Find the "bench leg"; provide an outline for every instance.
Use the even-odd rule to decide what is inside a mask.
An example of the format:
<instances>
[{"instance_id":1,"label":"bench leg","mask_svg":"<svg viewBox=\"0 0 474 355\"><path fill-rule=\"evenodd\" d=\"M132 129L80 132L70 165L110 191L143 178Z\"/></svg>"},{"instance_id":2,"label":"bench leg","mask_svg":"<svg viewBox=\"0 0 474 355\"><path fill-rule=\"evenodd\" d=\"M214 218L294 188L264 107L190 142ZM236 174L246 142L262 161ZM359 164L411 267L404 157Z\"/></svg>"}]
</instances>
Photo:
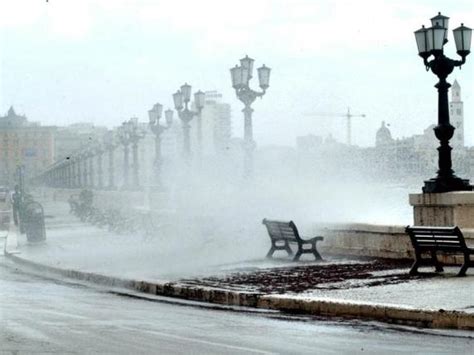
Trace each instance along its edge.
<instances>
[{"instance_id":1,"label":"bench leg","mask_svg":"<svg viewBox=\"0 0 474 355\"><path fill-rule=\"evenodd\" d=\"M285 247L286 252L287 250L288 256L292 256L293 254L293 252L291 248L290 247L289 243L287 243L286 242Z\"/></svg>"},{"instance_id":2,"label":"bench leg","mask_svg":"<svg viewBox=\"0 0 474 355\"><path fill-rule=\"evenodd\" d=\"M301 255L303 254L303 250L300 248L298 248L298 250L296 254L293 259L293 261L297 261L299 260Z\"/></svg>"},{"instance_id":3,"label":"bench leg","mask_svg":"<svg viewBox=\"0 0 474 355\"><path fill-rule=\"evenodd\" d=\"M420 262L419 264L419 260L418 257L412 265L409 272L409 275L413 276L418 274L418 269Z\"/></svg>"},{"instance_id":4,"label":"bench leg","mask_svg":"<svg viewBox=\"0 0 474 355\"><path fill-rule=\"evenodd\" d=\"M470 264L470 261L469 254L465 255L464 256L464 262L457 276L461 277L466 276L466 272Z\"/></svg>"},{"instance_id":5,"label":"bench leg","mask_svg":"<svg viewBox=\"0 0 474 355\"><path fill-rule=\"evenodd\" d=\"M436 251L431 251L431 257L433 264L435 267L436 272L443 272L444 270L441 264L438 260L437 258Z\"/></svg>"},{"instance_id":6,"label":"bench leg","mask_svg":"<svg viewBox=\"0 0 474 355\"><path fill-rule=\"evenodd\" d=\"M468 264L464 263L463 264L458 274L457 275L457 276L462 277L466 276L466 272L469 266Z\"/></svg>"},{"instance_id":7,"label":"bench leg","mask_svg":"<svg viewBox=\"0 0 474 355\"><path fill-rule=\"evenodd\" d=\"M409 274L410 276L418 275L418 267L422 264L422 260L421 253L419 253L416 249L415 251L415 260L410 269Z\"/></svg>"},{"instance_id":8,"label":"bench leg","mask_svg":"<svg viewBox=\"0 0 474 355\"><path fill-rule=\"evenodd\" d=\"M272 258L272 256L275 250L276 250L273 244L272 246L268 252L266 256L266 258Z\"/></svg>"},{"instance_id":9,"label":"bench leg","mask_svg":"<svg viewBox=\"0 0 474 355\"><path fill-rule=\"evenodd\" d=\"M312 251L315 257L315 260L322 260L322 258L318 251L317 251L316 247L316 243L315 243L313 244L312 245Z\"/></svg>"}]
</instances>

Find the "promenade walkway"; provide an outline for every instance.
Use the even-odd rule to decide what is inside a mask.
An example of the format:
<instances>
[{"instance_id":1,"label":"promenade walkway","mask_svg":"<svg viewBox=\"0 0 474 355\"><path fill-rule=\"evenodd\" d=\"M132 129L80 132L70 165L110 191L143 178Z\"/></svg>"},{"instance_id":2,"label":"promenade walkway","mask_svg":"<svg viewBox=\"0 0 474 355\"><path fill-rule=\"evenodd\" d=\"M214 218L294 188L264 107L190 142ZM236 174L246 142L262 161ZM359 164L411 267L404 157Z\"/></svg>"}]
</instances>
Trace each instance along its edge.
<instances>
[{"instance_id":1,"label":"promenade walkway","mask_svg":"<svg viewBox=\"0 0 474 355\"><path fill-rule=\"evenodd\" d=\"M440 327L474 329L474 270L470 269L466 278L455 277L458 268L448 267L443 275L432 274L422 277L408 277L409 262L403 261L345 258L326 255L324 262L305 261L294 264L282 254L272 261L264 258L270 242L262 225L262 235L255 236L252 246L242 243L235 243L236 235L222 236L211 232L207 235L201 231L193 235L193 226L176 225L176 234L185 233L181 238L158 232L153 238L136 235L121 235L84 223L70 214L68 205L62 202L42 201L46 213L47 241L42 244L30 244L12 227L6 239L8 253L14 260L34 269L44 265L50 271L59 270L64 277L76 277L96 282L123 286L150 293L235 305L272 308L290 311L302 311L314 314L371 318L386 321Z\"/></svg>"}]
</instances>

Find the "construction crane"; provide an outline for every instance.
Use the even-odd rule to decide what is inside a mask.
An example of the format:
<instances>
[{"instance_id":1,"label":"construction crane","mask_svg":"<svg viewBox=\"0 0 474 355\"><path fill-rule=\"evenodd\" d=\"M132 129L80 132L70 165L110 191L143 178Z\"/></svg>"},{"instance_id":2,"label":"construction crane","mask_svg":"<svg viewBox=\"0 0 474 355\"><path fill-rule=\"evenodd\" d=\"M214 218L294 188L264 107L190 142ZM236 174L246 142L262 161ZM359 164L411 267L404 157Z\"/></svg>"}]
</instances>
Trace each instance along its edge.
<instances>
[{"instance_id":1,"label":"construction crane","mask_svg":"<svg viewBox=\"0 0 474 355\"><path fill-rule=\"evenodd\" d=\"M348 108L346 114L341 114L321 113L312 113L306 114L306 116L319 117L345 117L347 121L346 120L347 126L347 144L350 145L352 144L352 140L351 135L352 134L351 121L352 117L366 117L366 115L364 114L353 114L350 112L350 108Z\"/></svg>"}]
</instances>

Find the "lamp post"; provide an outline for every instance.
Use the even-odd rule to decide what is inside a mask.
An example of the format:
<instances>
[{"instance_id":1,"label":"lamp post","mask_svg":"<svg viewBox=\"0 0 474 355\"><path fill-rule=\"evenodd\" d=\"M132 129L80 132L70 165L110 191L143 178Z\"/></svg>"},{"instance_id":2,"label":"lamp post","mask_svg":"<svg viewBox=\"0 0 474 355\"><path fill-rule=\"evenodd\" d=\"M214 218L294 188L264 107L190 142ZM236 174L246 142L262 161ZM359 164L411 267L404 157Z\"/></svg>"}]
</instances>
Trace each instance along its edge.
<instances>
[{"instance_id":1,"label":"lamp post","mask_svg":"<svg viewBox=\"0 0 474 355\"><path fill-rule=\"evenodd\" d=\"M241 65L230 69L232 82L232 85L235 90L237 98L244 104L244 108L242 111L244 114L244 177L250 177L253 173L253 152L255 148L253 137L252 117L253 109L250 107L257 97L262 97L266 92L269 86L270 69L264 65L257 69L259 81L259 85L262 90L261 92L254 91L249 86L249 82L252 77L254 59L250 58L247 56L240 60Z\"/></svg>"},{"instance_id":2,"label":"lamp post","mask_svg":"<svg viewBox=\"0 0 474 355\"><path fill-rule=\"evenodd\" d=\"M88 153L84 150L81 153L81 158L83 166L82 173L82 187L86 188L87 187L89 186L88 179ZM82 149L84 149L85 149L83 145Z\"/></svg>"},{"instance_id":3,"label":"lamp post","mask_svg":"<svg viewBox=\"0 0 474 355\"><path fill-rule=\"evenodd\" d=\"M66 158L66 187L70 189L71 188L73 188L73 162L71 157L70 156Z\"/></svg>"},{"instance_id":4,"label":"lamp post","mask_svg":"<svg viewBox=\"0 0 474 355\"><path fill-rule=\"evenodd\" d=\"M79 178L80 174L80 159L77 154L74 154L72 158L73 160L73 187L75 188L79 188L80 186Z\"/></svg>"},{"instance_id":5,"label":"lamp post","mask_svg":"<svg viewBox=\"0 0 474 355\"><path fill-rule=\"evenodd\" d=\"M154 163L155 171L155 179L157 184L161 186L161 134L167 129L171 127L173 119L173 110L169 109L165 111L166 126L160 125L159 121L162 115L163 105L156 103L151 110L148 111L149 117L149 125L151 130L155 135L155 159Z\"/></svg>"},{"instance_id":6,"label":"lamp post","mask_svg":"<svg viewBox=\"0 0 474 355\"><path fill-rule=\"evenodd\" d=\"M443 47L448 42L447 37L447 31L449 18L438 13L439 14L431 19L432 27L428 28L423 27L415 32L415 36L418 48L419 56L422 57L426 70L430 70L439 77L439 82L435 86L438 90L438 125L434 128L435 136L440 142L438 149L438 153L439 157L438 162L439 169L436 177L426 181L423 189L423 193L437 193L453 191L468 191L473 190L473 186L469 185L469 180L457 177L452 169L451 148L449 141L453 136L455 128L450 123L448 97L448 90L451 85L445 80L455 67L461 67L465 62L465 58L470 52L470 47L472 30L462 25L453 31L457 52L461 60L452 60L444 55ZM434 59L428 60L431 55Z\"/></svg>"},{"instance_id":7,"label":"lamp post","mask_svg":"<svg viewBox=\"0 0 474 355\"><path fill-rule=\"evenodd\" d=\"M124 188L130 188L129 177L129 144L133 145L132 146L132 162L133 184L133 189L138 189L140 185L139 184L139 173L138 150L138 141L144 137L144 133L139 129L138 124L138 119L134 117L129 120L122 123L122 126L119 132L119 138L121 142L124 146Z\"/></svg>"},{"instance_id":8,"label":"lamp post","mask_svg":"<svg viewBox=\"0 0 474 355\"><path fill-rule=\"evenodd\" d=\"M97 158L97 185L96 185L98 189L103 189L103 155L105 151L104 146L101 142L97 142L96 146L94 148L94 153L96 154Z\"/></svg>"},{"instance_id":9,"label":"lamp post","mask_svg":"<svg viewBox=\"0 0 474 355\"><path fill-rule=\"evenodd\" d=\"M76 159L74 155L73 154L70 158L71 173L70 178L70 186L71 188L75 188L76 186Z\"/></svg>"},{"instance_id":10,"label":"lamp post","mask_svg":"<svg viewBox=\"0 0 474 355\"><path fill-rule=\"evenodd\" d=\"M78 188L82 188L83 186L83 174L82 170L83 166L83 158L82 153L78 153L77 155L76 153L76 159L77 169L76 167L77 175L77 186Z\"/></svg>"},{"instance_id":11,"label":"lamp post","mask_svg":"<svg viewBox=\"0 0 474 355\"><path fill-rule=\"evenodd\" d=\"M128 128L128 123L123 121L122 125L118 129L118 140L123 146L124 157L123 162L123 188L127 190L130 186L129 179L129 149L130 139L129 135L130 135Z\"/></svg>"},{"instance_id":12,"label":"lamp post","mask_svg":"<svg viewBox=\"0 0 474 355\"><path fill-rule=\"evenodd\" d=\"M138 147L138 143L140 139L144 138L145 134L138 126L138 118L134 117L128 121L128 127L130 135L129 135L132 146L132 154L133 160L132 165L133 171L133 188L137 190L140 186L139 177L139 170Z\"/></svg>"},{"instance_id":13,"label":"lamp post","mask_svg":"<svg viewBox=\"0 0 474 355\"><path fill-rule=\"evenodd\" d=\"M114 177L115 179L114 162L114 152L116 147L116 143L114 137L113 131L107 131L107 132L104 136L104 140L105 148L108 153L108 189L112 190L115 188Z\"/></svg>"},{"instance_id":14,"label":"lamp post","mask_svg":"<svg viewBox=\"0 0 474 355\"><path fill-rule=\"evenodd\" d=\"M94 158L94 152L95 154L94 148L90 147L89 147L87 151L87 155L89 167L89 179L88 188L89 186L92 190L95 186L95 182L94 175L95 171L93 162Z\"/></svg>"},{"instance_id":15,"label":"lamp post","mask_svg":"<svg viewBox=\"0 0 474 355\"><path fill-rule=\"evenodd\" d=\"M197 150L199 159L203 158L202 157L202 111L204 107L205 101L205 93L199 90L194 95L194 102L197 112L197 141L198 145Z\"/></svg>"},{"instance_id":16,"label":"lamp post","mask_svg":"<svg viewBox=\"0 0 474 355\"><path fill-rule=\"evenodd\" d=\"M189 165L191 156L190 143L190 122L195 115L199 115L200 113L197 103L195 104L199 111L193 111L188 108L191 96L191 86L185 83L177 92L173 94L173 99L176 111L178 112L178 115L182 122L183 130L183 155L185 160ZM199 90L199 92L195 93L201 95Z\"/></svg>"}]
</instances>

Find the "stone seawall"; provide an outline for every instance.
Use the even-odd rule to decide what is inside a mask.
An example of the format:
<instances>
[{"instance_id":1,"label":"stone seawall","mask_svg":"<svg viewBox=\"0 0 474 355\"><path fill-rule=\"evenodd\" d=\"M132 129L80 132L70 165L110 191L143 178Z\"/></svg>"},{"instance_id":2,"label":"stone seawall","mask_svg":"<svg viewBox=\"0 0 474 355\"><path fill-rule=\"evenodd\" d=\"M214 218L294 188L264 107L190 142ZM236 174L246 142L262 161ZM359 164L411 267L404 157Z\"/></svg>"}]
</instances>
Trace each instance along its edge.
<instances>
[{"instance_id":1,"label":"stone seawall","mask_svg":"<svg viewBox=\"0 0 474 355\"><path fill-rule=\"evenodd\" d=\"M390 258L413 258L414 256L410 240L407 234L405 234L405 226L394 226L363 224L335 224L331 225L313 225L314 234L320 234L325 236L325 240L320 245L322 251L327 253L344 255L363 256ZM463 260L462 256L440 256L440 260L446 263L461 264ZM467 244L474 247L474 229L466 229L462 229Z\"/></svg>"},{"instance_id":2,"label":"stone seawall","mask_svg":"<svg viewBox=\"0 0 474 355\"><path fill-rule=\"evenodd\" d=\"M363 256L394 258L408 258L412 257L411 251L412 249L409 237L404 233L405 226L393 226L362 224L334 224L321 227L316 225L314 228L320 230L325 239L321 245L321 249L332 254L358 255Z\"/></svg>"},{"instance_id":3,"label":"stone seawall","mask_svg":"<svg viewBox=\"0 0 474 355\"><path fill-rule=\"evenodd\" d=\"M413 250L409 238L405 233L405 226L394 226L352 223L353 224L314 224L311 229L313 235L322 235L325 239L320 244L320 248L323 253L357 256L391 258L413 258ZM94 205L99 208L119 208L131 209L136 213L146 213L147 218L154 218L159 219L165 217L173 221L179 221L174 210L169 207L170 203L168 194L161 192L151 192L146 200L144 191L94 191ZM39 195L48 198L52 198L58 201L67 201L71 195L78 195L79 189L45 189L39 190ZM466 239L467 244L474 247L474 228L462 228L463 233ZM441 256L440 260L446 263L458 264L462 263L462 256ZM218 221L212 221L212 217L206 216L205 222L211 225L219 225ZM196 217L193 224L205 219ZM144 208L144 203L149 203L149 208ZM166 210L166 214L162 213Z\"/></svg>"}]
</instances>

